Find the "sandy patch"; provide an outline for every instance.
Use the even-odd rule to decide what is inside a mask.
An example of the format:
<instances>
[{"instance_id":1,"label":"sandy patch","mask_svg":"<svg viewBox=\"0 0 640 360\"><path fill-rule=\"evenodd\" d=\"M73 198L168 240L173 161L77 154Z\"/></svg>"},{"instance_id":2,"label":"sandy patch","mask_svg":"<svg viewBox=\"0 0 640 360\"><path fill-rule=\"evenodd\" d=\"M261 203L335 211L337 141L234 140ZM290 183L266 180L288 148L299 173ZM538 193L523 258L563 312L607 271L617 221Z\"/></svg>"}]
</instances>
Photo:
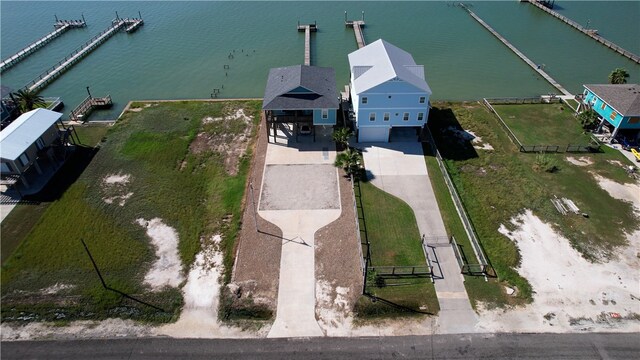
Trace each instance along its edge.
<instances>
[{"instance_id":1,"label":"sandy patch","mask_svg":"<svg viewBox=\"0 0 640 360\"><path fill-rule=\"evenodd\" d=\"M479 329L492 332L559 332L582 331L615 331L630 332L640 330L640 271L640 258L635 256L640 244L637 234L628 238L633 241L628 248L620 250L626 255L617 260L598 264L588 262L573 248L567 239L556 233L550 225L543 222L529 210L510 221L517 230L509 231L504 225L498 230L516 243L521 255L521 263L517 271L529 281L533 288L534 303L522 308L487 310L480 304L480 316Z\"/></svg>"},{"instance_id":2,"label":"sandy patch","mask_svg":"<svg viewBox=\"0 0 640 360\"><path fill-rule=\"evenodd\" d=\"M442 129L442 133L448 133L454 136L459 139L459 143L470 142L475 149L491 151L494 150L493 146L488 143L483 142L482 138L478 136L472 131L467 129L461 130L456 128L452 126Z\"/></svg>"},{"instance_id":3,"label":"sandy patch","mask_svg":"<svg viewBox=\"0 0 640 360\"><path fill-rule=\"evenodd\" d=\"M621 167L625 167L626 165L620 161L618 160L608 160L606 161L613 165L616 165Z\"/></svg>"},{"instance_id":4,"label":"sandy patch","mask_svg":"<svg viewBox=\"0 0 640 360\"><path fill-rule=\"evenodd\" d=\"M178 235L175 229L164 224L160 218L155 218L149 221L142 219L137 219L136 222L141 226L146 228L146 233L155 249L157 258L154 262L151 268L145 277L144 283L150 286L153 291L159 291L165 286L178 287L184 279L182 272L182 266L178 251Z\"/></svg>"},{"instance_id":5,"label":"sandy patch","mask_svg":"<svg viewBox=\"0 0 640 360\"><path fill-rule=\"evenodd\" d=\"M215 131L205 131L198 133L190 145L189 148L192 153L197 154L209 151L213 151L223 155L225 168L228 174L232 175L236 175L238 170L239 161L245 153L249 143L253 126L253 116L246 115L244 109L237 109L230 114L222 117L206 117L201 120L204 125L214 123L222 123L217 126ZM230 130L235 128L237 122L241 122L246 125L240 134L233 134Z\"/></svg>"},{"instance_id":6,"label":"sandy patch","mask_svg":"<svg viewBox=\"0 0 640 360\"><path fill-rule=\"evenodd\" d=\"M578 166L588 166L593 164L594 163L592 159L588 157L582 157L576 158L571 156L567 156L565 159L572 164Z\"/></svg>"},{"instance_id":7,"label":"sandy patch","mask_svg":"<svg viewBox=\"0 0 640 360\"><path fill-rule=\"evenodd\" d=\"M123 174L119 173L117 174L111 174L104 177L102 181L102 190L104 195L101 200L108 204L117 204L120 206L124 206L129 198L133 196L133 192L127 192L127 186L130 182L131 178L130 174Z\"/></svg>"},{"instance_id":8,"label":"sandy patch","mask_svg":"<svg viewBox=\"0 0 640 360\"><path fill-rule=\"evenodd\" d=\"M246 337L257 335L237 328L233 328L222 325L218 322L218 309L220 293L220 279L223 269L223 254L216 249L221 239L221 235L215 235L209 241L203 242L202 250L198 253L189 273L186 284L182 289L185 303L183 310L177 322L155 329L157 334L183 338Z\"/></svg>"},{"instance_id":9,"label":"sandy patch","mask_svg":"<svg viewBox=\"0 0 640 360\"><path fill-rule=\"evenodd\" d=\"M113 319L108 319L103 321L76 321L72 322L67 326L58 326L48 323L31 323L24 325L19 325L2 323L0 334L2 340L34 340L38 339L57 340L62 340L84 338L148 337L152 335L150 326L141 325L131 320Z\"/></svg>"},{"instance_id":10,"label":"sandy patch","mask_svg":"<svg viewBox=\"0 0 640 360\"><path fill-rule=\"evenodd\" d=\"M58 293L64 290L71 289L75 287L75 285L59 283L57 283L49 287L41 289L40 293L44 295L53 295Z\"/></svg>"},{"instance_id":11,"label":"sandy patch","mask_svg":"<svg viewBox=\"0 0 640 360\"><path fill-rule=\"evenodd\" d=\"M608 192L610 196L617 199L632 203L635 215L640 217L640 185L638 182L634 183L621 184L607 178L601 176L593 172L592 174L601 188Z\"/></svg>"}]
</instances>

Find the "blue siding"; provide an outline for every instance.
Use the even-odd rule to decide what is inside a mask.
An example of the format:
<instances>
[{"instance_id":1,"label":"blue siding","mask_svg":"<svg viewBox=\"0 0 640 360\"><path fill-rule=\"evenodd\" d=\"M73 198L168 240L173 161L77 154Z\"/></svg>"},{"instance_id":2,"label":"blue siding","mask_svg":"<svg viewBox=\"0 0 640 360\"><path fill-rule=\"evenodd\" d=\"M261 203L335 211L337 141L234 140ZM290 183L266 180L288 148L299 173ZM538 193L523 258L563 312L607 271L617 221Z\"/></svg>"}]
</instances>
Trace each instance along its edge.
<instances>
[{"instance_id":1,"label":"blue siding","mask_svg":"<svg viewBox=\"0 0 640 360\"><path fill-rule=\"evenodd\" d=\"M586 90L584 102L587 104L591 105L595 112L597 113L604 119L611 124L616 127L625 128L640 128L640 124L628 124L628 117L623 122L623 115L616 112L616 116L611 120L611 115L615 110L601 99L590 91Z\"/></svg>"},{"instance_id":2,"label":"blue siding","mask_svg":"<svg viewBox=\"0 0 640 360\"><path fill-rule=\"evenodd\" d=\"M314 109L313 114L313 125L336 125L337 111L336 109L328 109L328 118L326 119L322 119L322 110L320 109Z\"/></svg>"},{"instance_id":3,"label":"blue siding","mask_svg":"<svg viewBox=\"0 0 640 360\"><path fill-rule=\"evenodd\" d=\"M399 81L388 81L360 94L360 103L353 108L357 111L358 127L383 126L401 127L404 126L422 126L427 123L428 116L429 94L405 82ZM370 121L370 114L375 112L376 116L376 121ZM367 97L367 104L362 104L361 97ZM389 120L384 122L384 117L385 113L389 113ZM404 114L409 113L408 121L404 121ZM423 119L418 121L418 114L423 113ZM425 98L424 103L420 103L420 96Z\"/></svg>"}]
</instances>

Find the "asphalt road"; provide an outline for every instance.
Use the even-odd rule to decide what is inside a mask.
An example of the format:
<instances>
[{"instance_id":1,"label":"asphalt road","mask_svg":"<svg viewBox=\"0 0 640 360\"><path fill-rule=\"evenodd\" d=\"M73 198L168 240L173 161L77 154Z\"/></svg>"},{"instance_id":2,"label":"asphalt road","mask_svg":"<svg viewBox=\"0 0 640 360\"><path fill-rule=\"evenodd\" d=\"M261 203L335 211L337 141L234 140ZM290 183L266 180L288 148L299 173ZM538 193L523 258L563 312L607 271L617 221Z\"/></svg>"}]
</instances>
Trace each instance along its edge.
<instances>
[{"instance_id":1,"label":"asphalt road","mask_svg":"<svg viewBox=\"0 0 640 360\"><path fill-rule=\"evenodd\" d=\"M0 354L3 360L14 359L232 359L265 359L415 359L640 359L640 334L589 334L491 334L352 338L269 339L215 340L181 339L159 338L50 341L32 341L2 342Z\"/></svg>"}]
</instances>

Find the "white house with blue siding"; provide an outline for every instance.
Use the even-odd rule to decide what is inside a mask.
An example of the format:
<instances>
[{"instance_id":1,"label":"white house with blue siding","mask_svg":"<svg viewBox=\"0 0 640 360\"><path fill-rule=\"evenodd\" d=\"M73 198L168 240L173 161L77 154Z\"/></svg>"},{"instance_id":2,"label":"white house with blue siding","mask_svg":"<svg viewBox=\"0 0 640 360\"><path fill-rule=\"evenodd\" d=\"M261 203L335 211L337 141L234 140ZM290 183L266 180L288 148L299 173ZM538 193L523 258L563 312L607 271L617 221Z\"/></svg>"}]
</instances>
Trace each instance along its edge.
<instances>
[{"instance_id":1,"label":"white house with blue siding","mask_svg":"<svg viewBox=\"0 0 640 360\"><path fill-rule=\"evenodd\" d=\"M267 134L270 135L273 128L275 138L277 124L292 124L296 138L303 126L309 127L315 136L315 126L332 126L336 124L339 101L335 79L335 70L331 68L303 65L297 65L270 69L263 100L263 108L267 122Z\"/></svg>"},{"instance_id":2,"label":"white house with blue siding","mask_svg":"<svg viewBox=\"0 0 640 360\"><path fill-rule=\"evenodd\" d=\"M429 108L429 100L432 92L425 79L424 66L416 64L411 54L383 40L380 39L349 54L348 58L351 72L350 87L350 94L354 112L359 142L388 142L393 128L401 127L405 128L412 127L419 131L427 123Z\"/></svg>"},{"instance_id":3,"label":"white house with blue siding","mask_svg":"<svg viewBox=\"0 0 640 360\"><path fill-rule=\"evenodd\" d=\"M611 139L615 139L619 135L632 139L639 140L640 130L640 86L637 84L591 84L584 85L583 100L584 105L590 107L600 116L601 122L600 127L607 124L613 128Z\"/></svg>"}]
</instances>

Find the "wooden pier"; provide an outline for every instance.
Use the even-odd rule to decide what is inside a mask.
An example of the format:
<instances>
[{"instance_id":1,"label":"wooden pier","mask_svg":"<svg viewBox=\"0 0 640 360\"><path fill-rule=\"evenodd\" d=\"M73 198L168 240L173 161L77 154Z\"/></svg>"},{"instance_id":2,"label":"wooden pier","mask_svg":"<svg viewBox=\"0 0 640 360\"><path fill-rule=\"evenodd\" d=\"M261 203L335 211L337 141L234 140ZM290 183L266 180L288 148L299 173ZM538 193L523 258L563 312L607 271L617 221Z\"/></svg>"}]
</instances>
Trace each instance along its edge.
<instances>
[{"instance_id":1,"label":"wooden pier","mask_svg":"<svg viewBox=\"0 0 640 360\"><path fill-rule=\"evenodd\" d=\"M297 28L298 32L305 31L305 44L304 61L304 65L311 66L311 51L310 47L311 45L310 32L317 32L317 23L311 24L302 25L298 23Z\"/></svg>"},{"instance_id":2,"label":"wooden pier","mask_svg":"<svg viewBox=\"0 0 640 360\"><path fill-rule=\"evenodd\" d=\"M345 10L345 26L353 28L358 48L359 49L366 45L363 32L363 29L365 25L364 16L364 10L362 13L362 20L347 20L347 13Z\"/></svg>"},{"instance_id":3,"label":"wooden pier","mask_svg":"<svg viewBox=\"0 0 640 360\"><path fill-rule=\"evenodd\" d=\"M70 112L69 119L71 121L85 121L88 116L94 109L99 108L110 108L113 104L110 94L105 97L95 98L96 97L89 96L82 101L75 109Z\"/></svg>"},{"instance_id":4,"label":"wooden pier","mask_svg":"<svg viewBox=\"0 0 640 360\"><path fill-rule=\"evenodd\" d=\"M75 28L81 28L86 26L86 22L84 20L60 20L56 19L54 26L55 30L36 41L30 44L12 56L0 62L0 73L15 65L28 56L44 46L70 29Z\"/></svg>"},{"instance_id":5,"label":"wooden pier","mask_svg":"<svg viewBox=\"0 0 640 360\"><path fill-rule=\"evenodd\" d=\"M133 29L133 31L143 24L143 19L124 19L118 18L112 21L112 25L108 28L104 30L79 47L56 64L26 85L25 84L24 89L37 92L41 90L80 60L116 33L122 29Z\"/></svg>"},{"instance_id":6,"label":"wooden pier","mask_svg":"<svg viewBox=\"0 0 640 360\"><path fill-rule=\"evenodd\" d=\"M640 64L640 56L633 53L598 35L597 30L591 29L586 29L574 21L567 18L554 11L537 0L528 0L526 1L543 11L553 16L572 27L593 39L605 46L639 64Z\"/></svg>"},{"instance_id":7,"label":"wooden pier","mask_svg":"<svg viewBox=\"0 0 640 360\"><path fill-rule=\"evenodd\" d=\"M464 8L472 17L490 32L504 44L510 49L521 59L564 95L574 96L544 71L541 66L537 65L527 57L507 40L493 29L485 22L474 13L465 6L464 4L459 5Z\"/></svg>"}]
</instances>

